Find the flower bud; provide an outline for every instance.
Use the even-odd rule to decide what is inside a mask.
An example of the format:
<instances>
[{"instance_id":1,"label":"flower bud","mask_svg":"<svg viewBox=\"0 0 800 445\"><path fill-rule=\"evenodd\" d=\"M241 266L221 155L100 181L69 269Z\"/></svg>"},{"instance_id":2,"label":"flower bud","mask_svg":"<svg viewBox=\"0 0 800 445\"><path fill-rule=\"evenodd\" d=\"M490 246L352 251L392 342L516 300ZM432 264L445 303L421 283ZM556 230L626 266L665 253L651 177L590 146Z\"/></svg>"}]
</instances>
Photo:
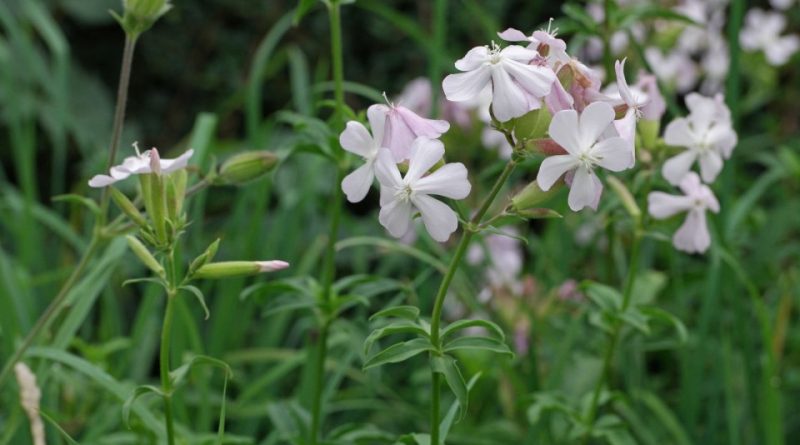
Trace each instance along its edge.
<instances>
[{"instance_id":1,"label":"flower bud","mask_svg":"<svg viewBox=\"0 0 800 445\"><path fill-rule=\"evenodd\" d=\"M545 105L536 110L533 110L515 120L514 125L514 134L518 139L522 140L539 139L544 137L548 130L552 118L548 109Z\"/></svg>"},{"instance_id":2,"label":"flower bud","mask_svg":"<svg viewBox=\"0 0 800 445\"><path fill-rule=\"evenodd\" d=\"M119 209L134 223L141 227L146 227L147 223L144 217L133 203L124 194L114 187L109 187L111 197Z\"/></svg>"},{"instance_id":3,"label":"flower bud","mask_svg":"<svg viewBox=\"0 0 800 445\"><path fill-rule=\"evenodd\" d=\"M216 279L230 277L252 275L267 272L271 272L283 269L289 266L287 262L276 260L270 261L232 261L212 263L205 264L196 271L192 278L207 279Z\"/></svg>"},{"instance_id":4,"label":"flower bud","mask_svg":"<svg viewBox=\"0 0 800 445\"><path fill-rule=\"evenodd\" d=\"M208 246L208 247L203 253L194 259L190 265L188 272L188 275L193 275L199 268L212 261L217 252L220 241L220 239L218 239Z\"/></svg>"},{"instance_id":5,"label":"flower bud","mask_svg":"<svg viewBox=\"0 0 800 445\"><path fill-rule=\"evenodd\" d=\"M516 213L520 213L525 210L531 209L543 202L551 198L557 192L560 187L557 185L547 191L543 191L538 185L536 181L533 181L512 197L512 210Z\"/></svg>"},{"instance_id":6,"label":"flower bud","mask_svg":"<svg viewBox=\"0 0 800 445\"><path fill-rule=\"evenodd\" d=\"M186 191L186 187L188 179L188 175L185 169L180 169L169 174L166 179L166 184L167 210L170 218L173 222L178 221L182 213L182 207L184 200Z\"/></svg>"},{"instance_id":7,"label":"flower bud","mask_svg":"<svg viewBox=\"0 0 800 445\"><path fill-rule=\"evenodd\" d=\"M533 139L525 142L525 149L529 151L545 155L545 156L560 155L568 154L566 150L550 138L541 138L539 139Z\"/></svg>"},{"instance_id":8,"label":"flower bud","mask_svg":"<svg viewBox=\"0 0 800 445\"><path fill-rule=\"evenodd\" d=\"M251 151L234 155L223 163L220 169L218 180L223 184L240 185L256 179L271 171L276 166L278 159L273 153L266 151Z\"/></svg>"},{"instance_id":9,"label":"flower bud","mask_svg":"<svg viewBox=\"0 0 800 445\"><path fill-rule=\"evenodd\" d=\"M129 246L134 253L146 267L147 267L157 275L163 279L166 275L165 270L163 267L150 252L144 244L135 237L130 235L126 235L126 239Z\"/></svg>"},{"instance_id":10,"label":"flower bud","mask_svg":"<svg viewBox=\"0 0 800 445\"><path fill-rule=\"evenodd\" d=\"M169 0L123 0L123 6L124 12L122 17L112 12L113 16L120 24L128 35L135 38L148 29L162 16L172 8Z\"/></svg>"}]
</instances>

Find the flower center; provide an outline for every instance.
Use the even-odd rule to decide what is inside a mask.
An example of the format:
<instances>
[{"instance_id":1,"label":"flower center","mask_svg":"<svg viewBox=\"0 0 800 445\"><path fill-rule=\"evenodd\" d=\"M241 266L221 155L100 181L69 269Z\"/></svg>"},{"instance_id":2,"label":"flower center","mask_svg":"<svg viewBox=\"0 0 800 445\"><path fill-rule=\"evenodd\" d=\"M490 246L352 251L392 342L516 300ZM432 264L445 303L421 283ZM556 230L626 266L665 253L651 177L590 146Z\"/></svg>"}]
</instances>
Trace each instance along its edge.
<instances>
[{"instance_id":1,"label":"flower center","mask_svg":"<svg viewBox=\"0 0 800 445\"><path fill-rule=\"evenodd\" d=\"M591 151L594 146L593 146L588 149L582 152L578 155L577 159L581 167L585 168L587 170L591 171L596 164L598 163L599 159L595 156L591 154Z\"/></svg>"},{"instance_id":2,"label":"flower center","mask_svg":"<svg viewBox=\"0 0 800 445\"><path fill-rule=\"evenodd\" d=\"M405 203L409 202L414 193L414 192L409 184L406 184L401 187L397 187L395 194L395 199Z\"/></svg>"},{"instance_id":3,"label":"flower center","mask_svg":"<svg viewBox=\"0 0 800 445\"><path fill-rule=\"evenodd\" d=\"M493 40L491 43L491 47L489 47L489 60L491 64L495 64L499 63L502 59L500 53L502 48L500 48Z\"/></svg>"}]
</instances>

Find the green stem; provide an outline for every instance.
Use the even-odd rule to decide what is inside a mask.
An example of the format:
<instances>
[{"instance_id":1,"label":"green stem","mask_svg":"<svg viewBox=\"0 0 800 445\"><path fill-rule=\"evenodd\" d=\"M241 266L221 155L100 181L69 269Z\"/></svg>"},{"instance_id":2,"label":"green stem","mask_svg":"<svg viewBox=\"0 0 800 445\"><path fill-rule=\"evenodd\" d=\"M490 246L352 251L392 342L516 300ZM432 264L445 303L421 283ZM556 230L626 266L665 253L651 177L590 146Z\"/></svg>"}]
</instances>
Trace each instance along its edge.
<instances>
[{"instance_id":1,"label":"green stem","mask_svg":"<svg viewBox=\"0 0 800 445\"><path fill-rule=\"evenodd\" d=\"M442 80L442 57L445 51L445 43L447 27L446 14L447 16L447 0L435 0L432 21L432 29L433 45L434 49L431 53L429 72L429 76L432 87L433 85L431 98L432 104L430 117L435 118L439 112L439 108L440 84Z\"/></svg>"},{"instance_id":2,"label":"green stem","mask_svg":"<svg viewBox=\"0 0 800 445\"><path fill-rule=\"evenodd\" d=\"M100 246L100 238L96 235L94 235L78 263L60 289L57 295L36 322L33 327L0 372L0 387L8 376L14 364L19 361L26 351L33 343L44 328L49 325L50 320L61 311L64 301L75 284Z\"/></svg>"},{"instance_id":3,"label":"green stem","mask_svg":"<svg viewBox=\"0 0 800 445\"><path fill-rule=\"evenodd\" d=\"M317 339L317 351L315 363L314 386L312 405L312 415L310 433L310 444L315 445L319 442L322 420L322 399L323 393L328 332L331 321L328 314L333 302L332 286L336 275L335 266L335 245L337 241L343 203L343 194L339 185L342 178L342 167L338 161L336 167L335 183L333 187L333 194L329 210L331 218L327 245L325 250L322 275L322 288L323 318ZM344 110L345 104L342 44L341 7L339 0L331 0L329 10L329 18L331 38L331 51L334 88L334 96L336 107L332 125L336 131L343 127ZM340 149L336 153L336 159L341 153Z\"/></svg>"},{"instance_id":4,"label":"green stem","mask_svg":"<svg viewBox=\"0 0 800 445\"><path fill-rule=\"evenodd\" d=\"M431 343L440 350L439 340L441 318L444 302L451 283L475 233L475 227L477 227L513 171L517 164L516 158L512 158L505 167L480 207L468 224L452 258L448 268L444 276L434 301L434 305L431 320ZM431 444L439 445L440 388L441 384L439 374L432 371L431 433Z\"/></svg>"},{"instance_id":5,"label":"green stem","mask_svg":"<svg viewBox=\"0 0 800 445\"><path fill-rule=\"evenodd\" d=\"M174 445L174 432L172 406L172 384L170 378L170 343L172 323L174 309L173 305L173 301L175 297L175 292L170 290L167 295L167 300L161 335L160 354L160 374L164 403L165 426L167 437L167 441L169 445Z\"/></svg>"},{"instance_id":6,"label":"green stem","mask_svg":"<svg viewBox=\"0 0 800 445\"><path fill-rule=\"evenodd\" d=\"M614 324L607 349L606 349L601 370L601 375L596 384L593 393L586 423L588 427L584 439L584 443L588 443L592 430L598 407L600 396L604 385L610 374L611 365L623 324L618 319ZM637 222L636 230L634 235L629 264L624 287L621 312L625 312L629 307L631 300L633 287L638 270L641 239L641 231L640 222Z\"/></svg>"}]
</instances>

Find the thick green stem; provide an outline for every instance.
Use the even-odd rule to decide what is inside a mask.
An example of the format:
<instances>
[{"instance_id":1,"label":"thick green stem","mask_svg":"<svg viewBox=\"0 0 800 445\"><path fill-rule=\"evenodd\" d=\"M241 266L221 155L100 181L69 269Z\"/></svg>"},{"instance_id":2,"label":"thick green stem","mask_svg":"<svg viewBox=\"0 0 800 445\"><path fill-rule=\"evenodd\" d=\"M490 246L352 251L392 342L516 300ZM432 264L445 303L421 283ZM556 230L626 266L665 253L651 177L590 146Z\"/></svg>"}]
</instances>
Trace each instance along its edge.
<instances>
[{"instance_id":1,"label":"thick green stem","mask_svg":"<svg viewBox=\"0 0 800 445\"><path fill-rule=\"evenodd\" d=\"M328 331L331 321L327 316L333 301L332 287L335 277L335 245L337 241L343 203L343 194L339 185L342 178L342 167L337 161L335 183L332 189L333 193L329 208L330 222L328 240L324 256L322 275L322 290L323 318L317 339L317 351L315 363L314 386L312 405L312 415L310 433L310 444L315 445L319 443L322 421L322 400L323 394ZM336 106L332 125L335 130L341 130L344 124L344 109L345 105L342 43L341 10L339 0L331 0L329 10L329 18L331 38L331 52L334 89L334 97ZM336 159L340 158L341 150L336 150Z\"/></svg>"},{"instance_id":2,"label":"thick green stem","mask_svg":"<svg viewBox=\"0 0 800 445\"><path fill-rule=\"evenodd\" d=\"M432 24L432 33L434 49L431 54L429 65L429 76L432 87L431 92L431 117L436 117L439 112L439 106L440 86L442 79L442 57L445 51L445 43L447 27L447 0L435 0L433 7Z\"/></svg>"},{"instance_id":3,"label":"thick green stem","mask_svg":"<svg viewBox=\"0 0 800 445\"><path fill-rule=\"evenodd\" d=\"M486 213L515 168L517 163L516 159L512 158L505 167L479 209L475 214L466 228L453 256L436 295L431 320L431 343L440 350L439 340L441 318L444 302L451 283L475 233L475 229L481 222ZM431 444L440 445L439 433L440 411L440 377L438 373L432 371L431 418Z\"/></svg>"},{"instance_id":4,"label":"thick green stem","mask_svg":"<svg viewBox=\"0 0 800 445\"><path fill-rule=\"evenodd\" d=\"M160 374L164 403L165 425L168 445L174 445L174 433L172 403L172 383L170 379L170 344L172 323L174 307L173 306L173 301L175 297L175 292L170 290L167 295L167 300L161 335L160 354Z\"/></svg>"},{"instance_id":5,"label":"thick green stem","mask_svg":"<svg viewBox=\"0 0 800 445\"><path fill-rule=\"evenodd\" d=\"M623 325L618 319L614 324L608 345L604 355L600 378L598 380L595 386L592 397L586 421L587 431L584 437L584 443L588 443L592 430L597 411L601 393L604 386L610 374L611 365ZM623 300L621 310L623 312L628 309L631 301L633 287L638 270L640 245L641 243L641 229L637 221L631 252L630 259L623 292Z\"/></svg>"},{"instance_id":6,"label":"thick green stem","mask_svg":"<svg viewBox=\"0 0 800 445\"><path fill-rule=\"evenodd\" d=\"M94 235L87 248L82 255L78 263L60 289L59 292L36 322L21 344L5 364L0 372L0 387L9 374L15 363L20 360L24 353L33 343L44 328L49 325L50 320L61 311L64 301L96 252L101 244L98 236Z\"/></svg>"}]
</instances>

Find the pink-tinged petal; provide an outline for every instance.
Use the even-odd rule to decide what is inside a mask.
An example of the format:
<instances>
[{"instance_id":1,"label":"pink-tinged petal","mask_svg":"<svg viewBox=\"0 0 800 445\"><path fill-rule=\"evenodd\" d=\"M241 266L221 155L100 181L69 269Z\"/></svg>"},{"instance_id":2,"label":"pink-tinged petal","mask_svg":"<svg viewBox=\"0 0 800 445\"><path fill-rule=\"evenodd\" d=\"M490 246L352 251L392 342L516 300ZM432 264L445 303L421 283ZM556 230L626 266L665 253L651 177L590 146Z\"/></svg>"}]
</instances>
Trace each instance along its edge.
<instances>
[{"instance_id":1,"label":"pink-tinged petal","mask_svg":"<svg viewBox=\"0 0 800 445\"><path fill-rule=\"evenodd\" d=\"M382 186L398 188L404 185L397 165L391 152L385 148L379 150L375 163L375 174Z\"/></svg>"},{"instance_id":2,"label":"pink-tinged petal","mask_svg":"<svg viewBox=\"0 0 800 445\"><path fill-rule=\"evenodd\" d=\"M563 110L572 109L575 100L572 97L564 88L560 81L556 80L553 84L550 93L545 98L545 102L551 115Z\"/></svg>"},{"instance_id":3,"label":"pink-tinged petal","mask_svg":"<svg viewBox=\"0 0 800 445\"><path fill-rule=\"evenodd\" d=\"M527 64L539 55L537 51L518 45L509 45L500 51L500 56L505 62L510 61L515 61L523 64Z\"/></svg>"},{"instance_id":4,"label":"pink-tinged petal","mask_svg":"<svg viewBox=\"0 0 800 445\"><path fill-rule=\"evenodd\" d=\"M555 74L550 68L542 66L525 64L512 60L504 60L502 63L502 68L511 75L515 82L534 97L539 98L544 97L550 93L553 85L558 80Z\"/></svg>"},{"instance_id":5,"label":"pink-tinged petal","mask_svg":"<svg viewBox=\"0 0 800 445\"><path fill-rule=\"evenodd\" d=\"M88 181L88 186L95 188L100 188L105 187L114 183L120 180L107 175L96 175Z\"/></svg>"},{"instance_id":6,"label":"pink-tinged petal","mask_svg":"<svg viewBox=\"0 0 800 445\"><path fill-rule=\"evenodd\" d=\"M545 158L540 165L536 180L540 188L545 191L548 191L559 178L567 172L576 168L578 163L574 156L570 155L556 155Z\"/></svg>"},{"instance_id":7,"label":"pink-tinged petal","mask_svg":"<svg viewBox=\"0 0 800 445\"><path fill-rule=\"evenodd\" d=\"M372 133L372 141L370 141L374 146L376 141L381 144L384 139L385 129L387 117L389 110L388 106L381 104L374 104L367 109L367 115L370 125Z\"/></svg>"},{"instance_id":8,"label":"pink-tinged petal","mask_svg":"<svg viewBox=\"0 0 800 445\"><path fill-rule=\"evenodd\" d=\"M601 141L593 146L592 155L598 159L597 165L611 171L618 172L632 167L635 161L633 152L634 146L632 142L619 137L612 137Z\"/></svg>"},{"instance_id":9,"label":"pink-tinged petal","mask_svg":"<svg viewBox=\"0 0 800 445\"><path fill-rule=\"evenodd\" d=\"M482 66L485 62L489 61L489 49L485 46L479 46L473 48L462 58L455 62L455 67L461 71L472 71Z\"/></svg>"},{"instance_id":10,"label":"pink-tinged petal","mask_svg":"<svg viewBox=\"0 0 800 445\"><path fill-rule=\"evenodd\" d=\"M551 138L569 153L576 156L580 153L582 149L579 137L579 120L577 111L573 110L563 110L555 114L552 119L548 131Z\"/></svg>"},{"instance_id":11,"label":"pink-tinged petal","mask_svg":"<svg viewBox=\"0 0 800 445\"><path fill-rule=\"evenodd\" d=\"M712 151L702 153L699 157L699 161L702 179L707 183L711 183L715 180L722 168L723 164L721 156L717 153Z\"/></svg>"},{"instance_id":12,"label":"pink-tinged petal","mask_svg":"<svg viewBox=\"0 0 800 445\"><path fill-rule=\"evenodd\" d=\"M662 174L667 181L674 185L679 184L684 177L689 171L697 156L696 152L689 150L687 150L667 160L662 167Z\"/></svg>"},{"instance_id":13,"label":"pink-tinged petal","mask_svg":"<svg viewBox=\"0 0 800 445\"><path fill-rule=\"evenodd\" d=\"M629 145L631 155L630 158L630 163L629 167L633 167L635 163L635 144L636 118L635 111L633 108L629 108L625 115L622 119L616 120L613 123L616 130L620 137L626 141Z\"/></svg>"},{"instance_id":14,"label":"pink-tinged petal","mask_svg":"<svg viewBox=\"0 0 800 445\"><path fill-rule=\"evenodd\" d=\"M579 211L585 207L591 207L597 200L598 184L602 192L602 184L598 181L594 181L592 177L594 173L584 168L578 168L575 172L568 197L568 203L570 208L574 211Z\"/></svg>"},{"instance_id":15,"label":"pink-tinged petal","mask_svg":"<svg viewBox=\"0 0 800 445\"><path fill-rule=\"evenodd\" d=\"M185 168L188 164L189 159L191 158L194 153L194 149L190 149L178 157L174 159L160 159L160 166L162 173L169 173Z\"/></svg>"},{"instance_id":16,"label":"pink-tinged petal","mask_svg":"<svg viewBox=\"0 0 800 445\"><path fill-rule=\"evenodd\" d=\"M354 203L362 201L367 194L374 180L374 166L372 161L369 161L353 171L342 180L341 187L346 196L348 201Z\"/></svg>"},{"instance_id":17,"label":"pink-tinged petal","mask_svg":"<svg viewBox=\"0 0 800 445\"><path fill-rule=\"evenodd\" d=\"M256 263L259 267L262 273L278 271L289 267L290 265L289 263L281 260L271 260L267 261L256 261Z\"/></svg>"},{"instance_id":18,"label":"pink-tinged petal","mask_svg":"<svg viewBox=\"0 0 800 445\"><path fill-rule=\"evenodd\" d=\"M710 245L710 235L707 226L705 212L695 209L687 213L687 218L678 230L673 237L673 244L679 250L689 253L701 253L706 251Z\"/></svg>"},{"instance_id":19,"label":"pink-tinged petal","mask_svg":"<svg viewBox=\"0 0 800 445\"><path fill-rule=\"evenodd\" d=\"M468 174L466 167L460 163L450 163L443 166L432 173L418 180L415 184L413 190L418 193L422 193L428 195L438 195L453 199L463 199L467 197L471 189L471 186L467 178Z\"/></svg>"},{"instance_id":20,"label":"pink-tinged petal","mask_svg":"<svg viewBox=\"0 0 800 445\"><path fill-rule=\"evenodd\" d=\"M418 114L425 116L430 115L432 104L432 86L430 80L424 77L418 77L407 84L396 100L397 104L406 107Z\"/></svg>"},{"instance_id":21,"label":"pink-tinged petal","mask_svg":"<svg viewBox=\"0 0 800 445\"><path fill-rule=\"evenodd\" d=\"M493 86L492 97L492 111L495 117L501 122L506 122L513 118L519 117L531 110L525 90L522 89L502 67L496 65L491 69Z\"/></svg>"},{"instance_id":22,"label":"pink-tinged petal","mask_svg":"<svg viewBox=\"0 0 800 445\"><path fill-rule=\"evenodd\" d=\"M506 41L512 42L529 41L529 37L522 32L513 28L509 28L502 32L498 32L497 35L502 39Z\"/></svg>"},{"instance_id":23,"label":"pink-tinged petal","mask_svg":"<svg viewBox=\"0 0 800 445\"><path fill-rule=\"evenodd\" d=\"M687 119L685 118L677 118L669 123L666 128L664 134L664 141L669 145L685 147L690 147L694 145L696 139Z\"/></svg>"},{"instance_id":24,"label":"pink-tinged petal","mask_svg":"<svg viewBox=\"0 0 800 445\"><path fill-rule=\"evenodd\" d=\"M150 173L152 172L150 164L150 152L148 151L139 156L126 157L120 165L111 168L111 177L116 177L114 172L133 174L139 174Z\"/></svg>"},{"instance_id":25,"label":"pink-tinged petal","mask_svg":"<svg viewBox=\"0 0 800 445\"><path fill-rule=\"evenodd\" d=\"M689 210L693 207L693 199L688 196L680 196L672 195L662 192L651 192L648 196L648 211L653 218L658 219L664 219Z\"/></svg>"},{"instance_id":26,"label":"pink-tinged petal","mask_svg":"<svg viewBox=\"0 0 800 445\"><path fill-rule=\"evenodd\" d=\"M406 200L393 199L381 207L379 214L379 223L384 226L391 235L397 238L401 237L407 233L412 219L412 207L410 202Z\"/></svg>"},{"instance_id":27,"label":"pink-tinged petal","mask_svg":"<svg viewBox=\"0 0 800 445\"><path fill-rule=\"evenodd\" d=\"M390 110L387 116L384 138L382 144L383 147L387 148L392 152L395 162L399 163L409 158L412 147L417 136L404 119L394 110Z\"/></svg>"},{"instance_id":28,"label":"pink-tinged petal","mask_svg":"<svg viewBox=\"0 0 800 445\"><path fill-rule=\"evenodd\" d=\"M617 60L615 63L615 72L617 81L617 85L620 96L622 99L628 106L633 107L637 105L633 97L625 76L624 67L626 60L625 58L621 61Z\"/></svg>"},{"instance_id":29,"label":"pink-tinged petal","mask_svg":"<svg viewBox=\"0 0 800 445\"><path fill-rule=\"evenodd\" d=\"M641 113L644 120L660 121L666 109L666 103L659 89L655 75L640 73L637 85L640 89L646 93L649 98L649 102L640 108Z\"/></svg>"},{"instance_id":30,"label":"pink-tinged petal","mask_svg":"<svg viewBox=\"0 0 800 445\"><path fill-rule=\"evenodd\" d=\"M452 209L442 202L423 194L418 194L412 198L413 203L420 212L426 229L433 239L439 242L446 242L450 236L458 227L458 219L456 214Z\"/></svg>"},{"instance_id":31,"label":"pink-tinged petal","mask_svg":"<svg viewBox=\"0 0 800 445\"><path fill-rule=\"evenodd\" d=\"M444 78L442 85L443 90L447 99L454 102L467 101L478 97L491 80L491 68L487 66L482 66L474 70L463 73L451 74Z\"/></svg>"},{"instance_id":32,"label":"pink-tinged petal","mask_svg":"<svg viewBox=\"0 0 800 445\"><path fill-rule=\"evenodd\" d=\"M437 163L443 158L445 151L443 143L439 140L420 137L415 140L412 146L408 170L405 176L406 183L414 184Z\"/></svg>"},{"instance_id":33,"label":"pink-tinged petal","mask_svg":"<svg viewBox=\"0 0 800 445\"><path fill-rule=\"evenodd\" d=\"M691 171L686 174L679 183L678 186L685 195L690 196L694 196L699 195L702 191L703 184L702 183L699 176L695 172Z\"/></svg>"},{"instance_id":34,"label":"pink-tinged petal","mask_svg":"<svg viewBox=\"0 0 800 445\"><path fill-rule=\"evenodd\" d=\"M588 147L595 143L611 124L614 120L615 114L612 106L604 102L595 102L588 105L583 111L580 116L579 121L578 137L582 147Z\"/></svg>"},{"instance_id":35,"label":"pink-tinged petal","mask_svg":"<svg viewBox=\"0 0 800 445\"><path fill-rule=\"evenodd\" d=\"M449 130L450 126L449 122L442 120L428 119L421 117L410 110L402 106L395 107L395 112L399 114L417 136L422 136L433 139L437 138Z\"/></svg>"},{"instance_id":36,"label":"pink-tinged petal","mask_svg":"<svg viewBox=\"0 0 800 445\"><path fill-rule=\"evenodd\" d=\"M339 140L340 144L344 150L363 157L369 156L373 147L373 139L364 125L356 121L349 121L340 135Z\"/></svg>"}]
</instances>

